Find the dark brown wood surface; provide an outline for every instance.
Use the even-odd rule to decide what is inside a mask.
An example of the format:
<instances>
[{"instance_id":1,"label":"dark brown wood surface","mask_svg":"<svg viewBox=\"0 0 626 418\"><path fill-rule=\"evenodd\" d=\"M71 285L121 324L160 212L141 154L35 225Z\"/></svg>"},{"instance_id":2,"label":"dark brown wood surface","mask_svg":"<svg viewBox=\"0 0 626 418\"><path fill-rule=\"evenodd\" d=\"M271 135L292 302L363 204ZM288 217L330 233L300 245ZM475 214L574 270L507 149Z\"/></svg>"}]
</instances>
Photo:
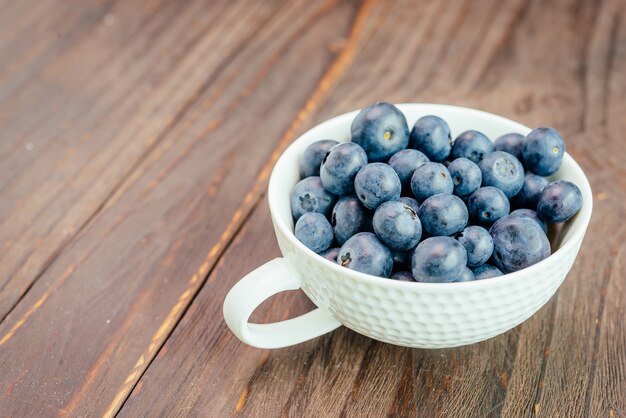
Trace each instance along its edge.
<instances>
[{"instance_id":1,"label":"dark brown wood surface","mask_svg":"<svg viewBox=\"0 0 626 418\"><path fill-rule=\"evenodd\" d=\"M626 4L623 0L526 2L517 0L387 2L382 0L309 2L179 1L147 0L74 2L25 0L0 4L0 417L63 416L383 416L626 417L626 140ZM243 275L278 255L265 197L268 175L280 152L299 134L320 121L375 101L455 103L497 113L531 126L552 125L565 134L568 150L585 170L594 190L594 213L583 247L569 276L552 300L529 320L508 333L479 344L451 350L415 350L383 344L344 329L293 347L272 351L255 349L240 343L224 325L221 306L228 289ZM312 304L301 292L287 292L268 300L253 316L258 322L270 322L310 311Z\"/></svg>"}]
</instances>

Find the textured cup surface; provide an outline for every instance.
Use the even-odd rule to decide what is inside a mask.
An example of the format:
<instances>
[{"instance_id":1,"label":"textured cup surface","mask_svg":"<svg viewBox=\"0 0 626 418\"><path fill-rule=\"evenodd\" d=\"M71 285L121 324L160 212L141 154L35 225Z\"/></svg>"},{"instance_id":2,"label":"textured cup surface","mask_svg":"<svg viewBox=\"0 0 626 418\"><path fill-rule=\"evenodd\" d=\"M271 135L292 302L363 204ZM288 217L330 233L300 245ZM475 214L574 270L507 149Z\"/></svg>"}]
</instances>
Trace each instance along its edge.
<instances>
[{"instance_id":1,"label":"textured cup surface","mask_svg":"<svg viewBox=\"0 0 626 418\"><path fill-rule=\"evenodd\" d=\"M367 275L349 270L322 258L308 249L294 237L290 206L290 191L299 179L298 170L300 156L309 144L320 139L334 139L340 141L349 141L351 123L357 112L352 112L332 119L315 127L300 137L285 151L276 164L271 176L268 195L273 224L281 252L301 277L303 290L317 306L354 331L378 340L398 345L425 348L453 347L481 341L505 332L527 319L543 306L557 290L571 268L582 242L592 212L592 195L588 181L578 164L566 153L560 170L549 179L567 179L578 185L583 195L583 206L580 212L566 224L560 246L549 258L526 269L501 277L477 281L456 283L415 283L395 281ZM450 126L453 138L461 132L471 129L479 130L493 140L506 133L515 132L526 135L530 129L513 121L491 114L471 109L452 106L425 104L397 105L405 115L410 127L421 116L433 114L444 118Z\"/></svg>"}]
</instances>

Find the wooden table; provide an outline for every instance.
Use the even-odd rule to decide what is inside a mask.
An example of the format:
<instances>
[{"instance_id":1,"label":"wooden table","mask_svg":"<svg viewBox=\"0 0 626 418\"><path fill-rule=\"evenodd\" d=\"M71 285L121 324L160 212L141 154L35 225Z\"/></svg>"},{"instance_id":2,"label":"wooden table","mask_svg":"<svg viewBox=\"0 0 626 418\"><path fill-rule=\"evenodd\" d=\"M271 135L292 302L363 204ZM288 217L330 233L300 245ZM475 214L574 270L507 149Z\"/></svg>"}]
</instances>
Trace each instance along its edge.
<instances>
[{"instance_id":1,"label":"wooden table","mask_svg":"<svg viewBox=\"0 0 626 418\"><path fill-rule=\"evenodd\" d=\"M465 416L626 417L626 158L626 3L614 0L533 2L488 0L443 2L335 1L316 2L168 1L74 1L4 0L0 14L0 416L233 416ZM247 272L280 254L271 227L265 193L269 173L280 152L300 133L320 121L375 101L453 103L497 113L531 126L554 126L565 135L569 151L587 172L594 192L594 215L576 264L555 297L532 318L508 333L479 344L448 350L406 349L376 342L345 329L291 348L269 351L242 345L226 327L222 317L222 302L228 289ZM273 321L307 312L313 305L299 292L271 298L255 315L256 321Z\"/></svg>"}]
</instances>

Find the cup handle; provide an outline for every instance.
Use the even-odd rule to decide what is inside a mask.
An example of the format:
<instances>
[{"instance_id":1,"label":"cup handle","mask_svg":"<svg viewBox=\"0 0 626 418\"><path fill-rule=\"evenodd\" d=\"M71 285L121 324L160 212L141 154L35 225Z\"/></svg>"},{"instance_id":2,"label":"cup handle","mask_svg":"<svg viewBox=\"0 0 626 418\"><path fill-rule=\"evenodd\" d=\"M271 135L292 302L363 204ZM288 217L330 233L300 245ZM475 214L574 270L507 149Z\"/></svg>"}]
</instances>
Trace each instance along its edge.
<instances>
[{"instance_id":1,"label":"cup handle","mask_svg":"<svg viewBox=\"0 0 626 418\"><path fill-rule=\"evenodd\" d=\"M234 285L225 298L223 309L224 318L229 328L241 341L258 348L279 348L294 345L309 340L327 333L339 327L341 323L319 308L295 318L269 324L256 324L248 322L250 315L263 301L280 292L288 290L295 290L301 287L301 279L285 258L277 258L268 262L247 275Z\"/></svg>"}]
</instances>

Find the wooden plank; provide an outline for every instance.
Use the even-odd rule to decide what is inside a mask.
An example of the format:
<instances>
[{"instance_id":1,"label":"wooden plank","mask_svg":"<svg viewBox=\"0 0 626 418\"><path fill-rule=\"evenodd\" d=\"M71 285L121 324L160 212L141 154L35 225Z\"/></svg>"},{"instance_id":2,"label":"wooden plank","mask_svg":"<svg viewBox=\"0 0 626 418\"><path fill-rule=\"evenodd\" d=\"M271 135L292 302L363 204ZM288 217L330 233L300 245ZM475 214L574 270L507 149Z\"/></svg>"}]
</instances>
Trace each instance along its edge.
<instances>
[{"instance_id":1,"label":"wooden plank","mask_svg":"<svg viewBox=\"0 0 626 418\"><path fill-rule=\"evenodd\" d=\"M196 40L196 46L182 55L187 77L206 73L201 61L222 62L219 73L175 127L151 150L113 196L43 274L0 327L0 410L9 415L30 416L61 414L71 416L114 415L181 316L214 263L254 205L266 180L273 149L280 144L284 147L304 116L308 114L340 75L350 54L341 55L337 62L328 45L346 36L354 16L354 4L328 2L320 5L304 2L287 4L265 3L253 7L245 3L229 3L221 12L208 16L201 6L189 12L196 18L214 20ZM234 47L236 54L228 59L225 47ZM151 82L174 82L165 77Z\"/></svg>"},{"instance_id":2,"label":"wooden plank","mask_svg":"<svg viewBox=\"0 0 626 418\"><path fill-rule=\"evenodd\" d=\"M149 0L145 2L121 2L115 5L84 2L77 6L64 2L49 12L51 17L42 19L44 31L16 30L16 61L4 56L3 81L0 85L0 145L0 322L42 273L113 195L123 180L159 142L229 60L273 11L272 5L250 7L250 20L244 25L238 21L243 5L226 6L226 2L166 2ZM236 29L228 37L218 33L228 27ZM30 21L30 13L21 10L25 20ZM54 36L58 27L60 37ZM12 47L2 51L9 53Z\"/></svg>"},{"instance_id":3,"label":"wooden plank","mask_svg":"<svg viewBox=\"0 0 626 418\"><path fill-rule=\"evenodd\" d=\"M586 417L591 416L624 416L626 412L626 317L622 306L626 277L623 260L626 229L621 221L626 215L626 182L609 180L616 176L621 179L626 174L623 157L626 150L620 134L626 126L622 116L626 110L623 98L626 91L626 47L623 40L626 35L626 5L622 2L608 2L600 9L586 55L589 71L585 81L588 93L586 107L593 109L586 121L590 128L576 144L581 148L576 153L588 175L595 194L594 216L589 227L590 233L576 262L579 275L575 281L569 281L562 289L553 326L553 334L543 366L545 372L536 406L538 413L547 416L562 415ZM558 401L566 395L565 401Z\"/></svg>"},{"instance_id":4,"label":"wooden plank","mask_svg":"<svg viewBox=\"0 0 626 418\"><path fill-rule=\"evenodd\" d=\"M326 103L306 125L375 100L451 102L481 108L519 120L531 126L553 124L567 136L569 150L590 174L593 190L603 190L604 207L598 207L581 253L561 292L533 317L511 332L477 345L451 350L411 350L378 343L344 329L294 347L270 351L253 349L242 344L214 317L221 315L221 302L228 288L249 270L278 255L265 202L254 212L233 246L228 249L185 316L136 387L121 412L121 416L158 415L201 415L288 416L531 416L573 416L585 413L585 396L561 382L590 380L593 339L579 333L589 331L599 309L602 277L593 274L599 270L609 274L612 293L604 302L603 330L596 350L597 364L590 410L620 415L625 360L623 308L619 305L624 278L619 249L624 236L610 231L622 230L624 189L610 179L623 169L615 155L623 155L624 145L613 138L625 129L616 122L621 112L597 105L608 76L593 64L607 57L588 42L606 27L597 23L598 13L616 14L611 8L598 12L593 5L563 1L544 4L469 2L447 5L377 5L371 19L364 24L364 47ZM296 315L307 305L300 294L284 294L272 299L255 314L260 322ZM610 77L615 86L624 86L624 72L612 71ZM611 102L616 106L623 92L616 91ZM257 242L272 242L271 248L259 248ZM607 270L607 260L617 256L618 260ZM581 67L588 70L581 80ZM556 369L567 371L557 376Z\"/></svg>"},{"instance_id":5,"label":"wooden plank","mask_svg":"<svg viewBox=\"0 0 626 418\"><path fill-rule=\"evenodd\" d=\"M175 331L177 340L189 342L189 347L177 344L166 349L177 358L177 366L171 369L172 385L168 385L167 397L154 396L164 382L155 375L145 376L135 392L140 394L146 389L150 394L149 399L157 404L151 408L147 400L140 395L141 400L130 398L120 415L157 414L168 416L189 413L202 416L202 411L211 411L213 416L227 416L236 409L243 409L248 396L254 396L255 391L246 386L249 372L257 370L256 380L263 384L270 380L272 384L265 386L271 391L258 416L274 416L287 401L297 377L302 375L310 366L310 354L318 344L310 341L297 349L276 350L276 356L238 343L236 339L221 320L221 304L215 300L224 298L227 289L223 282L236 280L256 266L259 258L270 259L280 254L274 240L266 238L273 233L267 207L264 201L238 237L209 277L199 296ZM310 308L311 303L301 294L292 292L280 295L264 304L256 315L256 319L275 320L304 312ZM235 351L232 357L240 359L242 363L234 363L217 354L231 349ZM204 397L198 405L196 398L187 396L190 388L204 392ZM248 239L252 237L259 238L254 245ZM285 390L285 385L278 383L284 378L289 390ZM188 359L184 355L191 355L194 360ZM233 390L225 390L234 384ZM255 216L259 212L264 216ZM156 373L160 368L153 368ZM180 329L185 336L179 334Z\"/></svg>"},{"instance_id":6,"label":"wooden plank","mask_svg":"<svg viewBox=\"0 0 626 418\"><path fill-rule=\"evenodd\" d=\"M604 305L601 305L602 315L596 324L596 331L592 369L593 377L590 381L587 394L585 414L589 416L602 416L617 417L626 416L626 360L624 354L626 350L626 308L623 302L623 296L626 292L626 281L625 248L623 245L618 251L613 248L610 252L614 257L608 277L605 275L606 285L601 291L604 297ZM626 240L622 229L622 243Z\"/></svg>"}]
</instances>

